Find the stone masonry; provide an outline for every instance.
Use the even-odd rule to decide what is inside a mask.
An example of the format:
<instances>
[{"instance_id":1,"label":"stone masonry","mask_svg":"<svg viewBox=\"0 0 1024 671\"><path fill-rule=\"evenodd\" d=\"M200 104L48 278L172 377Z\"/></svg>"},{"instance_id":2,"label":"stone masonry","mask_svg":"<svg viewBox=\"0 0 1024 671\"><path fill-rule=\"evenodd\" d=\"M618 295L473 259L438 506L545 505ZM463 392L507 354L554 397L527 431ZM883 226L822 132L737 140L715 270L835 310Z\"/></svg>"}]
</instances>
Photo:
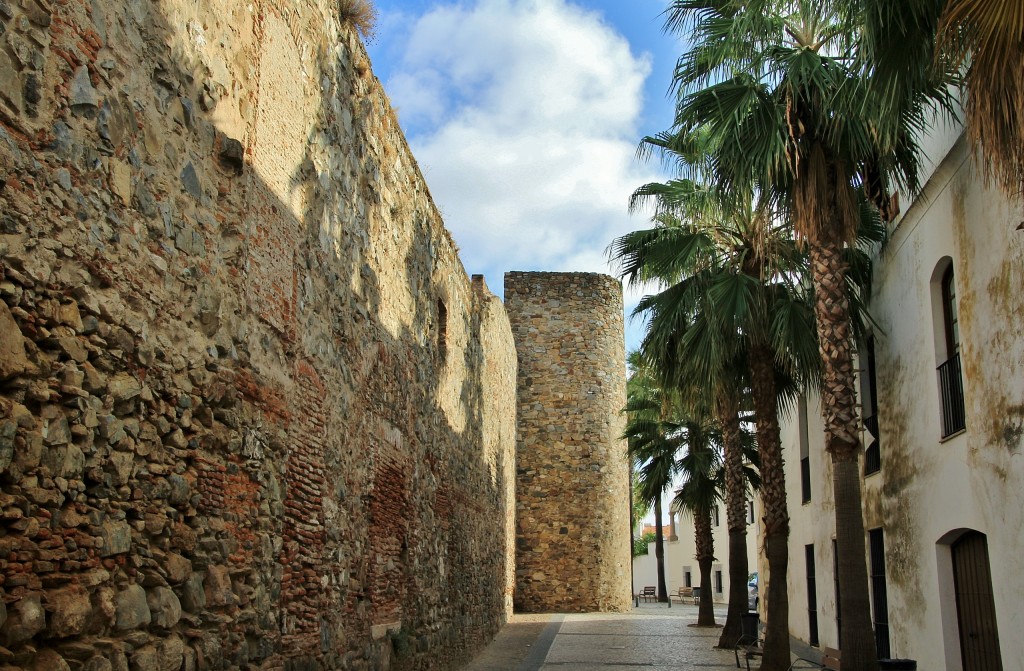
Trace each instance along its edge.
<instances>
[{"instance_id":1,"label":"stone masonry","mask_svg":"<svg viewBox=\"0 0 1024 671\"><path fill-rule=\"evenodd\" d=\"M194 671L210 669L441 669L458 667L494 635L517 601L524 609L619 610L629 606L628 488L620 435L624 387L621 288L611 277L574 274L510 274L508 313L479 276L468 277L354 29L339 21L337 3L329 0L0 0L0 671ZM520 412L519 508L514 504L517 407ZM516 393L517 343L524 372Z\"/></svg>"},{"instance_id":2,"label":"stone masonry","mask_svg":"<svg viewBox=\"0 0 1024 671\"><path fill-rule=\"evenodd\" d=\"M508 317L481 280L467 277L355 31L339 22L336 2L260 0L0 0L0 668L51 671L452 668L471 656L502 625L511 606L516 362Z\"/></svg>"},{"instance_id":3,"label":"stone masonry","mask_svg":"<svg viewBox=\"0 0 1024 671\"><path fill-rule=\"evenodd\" d=\"M619 281L605 275L581 273L510 272L505 274L505 303L518 351L518 424L516 463L516 578L514 602L517 610L532 612L624 611L631 607L629 501L629 482L621 410L625 405L625 366L622 291Z\"/></svg>"}]
</instances>

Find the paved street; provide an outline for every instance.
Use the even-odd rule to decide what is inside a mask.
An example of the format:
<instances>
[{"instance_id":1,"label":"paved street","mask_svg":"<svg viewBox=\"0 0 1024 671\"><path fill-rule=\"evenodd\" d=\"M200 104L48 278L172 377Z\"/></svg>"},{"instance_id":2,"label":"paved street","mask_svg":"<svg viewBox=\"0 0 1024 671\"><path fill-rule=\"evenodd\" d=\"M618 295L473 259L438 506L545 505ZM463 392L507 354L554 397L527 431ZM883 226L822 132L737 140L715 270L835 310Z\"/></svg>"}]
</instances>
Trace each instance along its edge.
<instances>
[{"instance_id":1,"label":"paved street","mask_svg":"<svg viewBox=\"0 0 1024 671\"><path fill-rule=\"evenodd\" d=\"M537 670L580 671L599 668L606 671L633 670L639 667L656 671L683 668L721 670L736 669L732 651L714 650L721 629L696 628L697 606L673 604L671 609L664 604L642 603L630 612L607 614L515 615L491 644L466 667L467 671L533 671ZM716 606L716 620L721 624L725 618L725 608Z\"/></svg>"}]
</instances>

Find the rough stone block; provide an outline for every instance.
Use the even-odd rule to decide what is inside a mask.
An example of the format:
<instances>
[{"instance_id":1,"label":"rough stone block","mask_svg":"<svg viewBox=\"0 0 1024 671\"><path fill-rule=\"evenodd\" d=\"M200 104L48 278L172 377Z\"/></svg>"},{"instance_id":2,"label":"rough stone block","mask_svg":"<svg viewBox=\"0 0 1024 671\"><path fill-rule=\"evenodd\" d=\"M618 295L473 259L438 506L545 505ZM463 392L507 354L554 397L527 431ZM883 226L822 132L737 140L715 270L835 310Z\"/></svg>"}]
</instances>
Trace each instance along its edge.
<instances>
[{"instance_id":1,"label":"rough stone block","mask_svg":"<svg viewBox=\"0 0 1024 671\"><path fill-rule=\"evenodd\" d=\"M21 83L17 67L7 54L6 50L0 49L0 99L7 103L16 113L20 113L24 107L24 102Z\"/></svg>"},{"instance_id":2,"label":"rough stone block","mask_svg":"<svg viewBox=\"0 0 1024 671\"><path fill-rule=\"evenodd\" d=\"M164 565L168 582L172 584L180 584L189 578L192 574L192 565L190 560L177 553L167 553Z\"/></svg>"},{"instance_id":3,"label":"rough stone block","mask_svg":"<svg viewBox=\"0 0 1024 671\"><path fill-rule=\"evenodd\" d=\"M8 616L3 626L0 630L0 639L6 647L10 647L29 640L45 628L45 612L41 604L41 594L35 593L23 597L14 603L8 610Z\"/></svg>"},{"instance_id":4,"label":"rough stone block","mask_svg":"<svg viewBox=\"0 0 1024 671\"><path fill-rule=\"evenodd\" d=\"M184 581L180 588L180 601L184 609L191 614L197 614L203 611L206 605L206 597L203 585L203 575L199 573L193 573L189 578Z\"/></svg>"},{"instance_id":5,"label":"rough stone block","mask_svg":"<svg viewBox=\"0 0 1024 671\"><path fill-rule=\"evenodd\" d=\"M147 603L152 616L152 624L169 630L180 620L182 611L179 599L169 587L158 586L150 589L147 595Z\"/></svg>"},{"instance_id":6,"label":"rough stone block","mask_svg":"<svg viewBox=\"0 0 1024 671\"><path fill-rule=\"evenodd\" d=\"M159 651L159 661L160 671L181 671L185 655L185 645L182 639L177 635L173 634L161 642L158 647Z\"/></svg>"},{"instance_id":7,"label":"rough stone block","mask_svg":"<svg viewBox=\"0 0 1024 671\"><path fill-rule=\"evenodd\" d=\"M91 601L93 609L92 621L100 627L110 627L116 622L116 593L113 588L105 584L95 591L92 596Z\"/></svg>"},{"instance_id":8,"label":"rough stone block","mask_svg":"<svg viewBox=\"0 0 1024 671\"><path fill-rule=\"evenodd\" d=\"M127 522L121 521L108 520L102 524L100 532L101 544L101 556L105 557L128 552L131 548L131 529Z\"/></svg>"},{"instance_id":9,"label":"rough stone block","mask_svg":"<svg viewBox=\"0 0 1024 671\"><path fill-rule=\"evenodd\" d=\"M83 664L81 671L114 671L113 663L105 656L99 655L94 655Z\"/></svg>"},{"instance_id":10,"label":"rough stone block","mask_svg":"<svg viewBox=\"0 0 1024 671\"><path fill-rule=\"evenodd\" d=\"M15 445L15 437L17 433L17 423L12 420L0 421L0 472L4 471L11 463L14 457Z\"/></svg>"},{"instance_id":11,"label":"rough stone block","mask_svg":"<svg viewBox=\"0 0 1024 671\"><path fill-rule=\"evenodd\" d=\"M54 650L47 649L37 650L29 667L31 671L71 671L71 668L65 659Z\"/></svg>"},{"instance_id":12,"label":"rough stone block","mask_svg":"<svg viewBox=\"0 0 1024 671\"><path fill-rule=\"evenodd\" d=\"M226 566L210 566L204 581L205 596L207 604L213 606L225 606L232 605L235 600L229 572Z\"/></svg>"},{"instance_id":13,"label":"rough stone block","mask_svg":"<svg viewBox=\"0 0 1024 671\"><path fill-rule=\"evenodd\" d=\"M160 656L160 652L156 644L147 644L134 651L130 656L129 660L129 665L130 671L161 671Z\"/></svg>"},{"instance_id":14,"label":"rough stone block","mask_svg":"<svg viewBox=\"0 0 1024 671\"><path fill-rule=\"evenodd\" d=\"M92 84L87 66L82 65L75 72L69 88L69 103L75 113L88 116L95 114L98 103L98 96Z\"/></svg>"},{"instance_id":15,"label":"rough stone block","mask_svg":"<svg viewBox=\"0 0 1024 671\"><path fill-rule=\"evenodd\" d=\"M168 497L168 502L172 505L182 505L188 502L192 495L191 487L187 479L177 474L172 474L167 477L167 483L170 487L170 491Z\"/></svg>"},{"instance_id":16,"label":"rough stone block","mask_svg":"<svg viewBox=\"0 0 1024 671\"><path fill-rule=\"evenodd\" d=\"M108 390L112 397L115 403L126 401L138 397L142 390L142 384L133 376L126 373L118 373L108 380Z\"/></svg>"},{"instance_id":17,"label":"rough stone block","mask_svg":"<svg viewBox=\"0 0 1024 671\"><path fill-rule=\"evenodd\" d=\"M55 638L64 638L77 635L85 631L87 624L92 612L92 607L88 593L84 588L77 586L72 586L67 588L52 591L47 593L47 610L51 612L49 630L49 635Z\"/></svg>"},{"instance_id":18,"label":"rough stone block","mask_svg":"<svg viewBox=\"0 0 1024 671\"><path fill-rule=\"evenodd\" d=\"M219 160L223 166L238 175L242 175L244 163L244 148L238 140L219 134L220 144Z\"/></svg>"},{"instance_id":19,"label":"rough stone block","mask_svg":"<svg viewBox=\"0 0 1024 671\"><path fill-rule=\"evenodd\" d=\"M140 585L132 584L115 596L115 609L116 615L115 628L122 631L134 629L150 624L152 618L147 602L146 592Z\"/></svg>"},{"instance_id":20,"label":"rough stone block","mask_svg":"<svg viewBox=\"0 0 1024 671\"><path fill-rule=\"evenodd\" d=\"M6 303L0 300L0 381L23 373L30 368L31 364L26 355L23 335ZM0 63L0 72L3 72L3 63Z\"/></svg>"}]
</instances>

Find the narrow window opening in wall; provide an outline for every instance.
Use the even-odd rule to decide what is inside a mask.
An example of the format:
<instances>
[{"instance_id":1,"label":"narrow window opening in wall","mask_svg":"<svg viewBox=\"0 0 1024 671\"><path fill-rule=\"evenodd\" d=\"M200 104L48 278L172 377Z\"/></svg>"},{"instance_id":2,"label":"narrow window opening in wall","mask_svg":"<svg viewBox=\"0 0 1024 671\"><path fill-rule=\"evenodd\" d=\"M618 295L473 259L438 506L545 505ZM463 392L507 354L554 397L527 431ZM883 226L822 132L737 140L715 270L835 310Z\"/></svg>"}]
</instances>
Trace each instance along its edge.
<instances>
[{"instance_id":1,"label":"narrow window opening in wall","mask_svg":"<svg viewBox=\"0 0 1024 671\"><path fill-rule=\"evenodd\" d=\"M691 567L684 567L684 587L692 587L692 574Z\"/></svg>"},{"instance_id":2,"label":"narrow window opening in wall","mask_svg":"<svg viewBox=\"0 0 1024 671\"><path fill-rule=\"evenodd\" d=\"M754 505L753 501L748 501L748 524L753 524L755 520L755 514Z\"/></svg>"},{"instance_id":3,"label":"narrow window opening in wall","mask_svg":"<svg viewBox=\"0 0 1024 671\"><path fill-rule=\"evenodd\" d=\"M811 475L809 459L809 435L808 414L806 396L802 394L798 397L798 424L799 438L801 483L802 503L807 503L811 501Z\"/></svg>"},{"instance_id":4,"label":"narrow window opening in wall","mask_svg":"<svg viewBox=\"0 0 1024 671\"><path fill-rule=\"evenodd\" d=\"M885 566L884 542L882 529L869 530L870 578L872 596L874 629L876 640L877 656L882 659L890 658L890 647Z\"/></svg>"},{"instance_id":5,"label":"narrow window opening in wall","mask_svg":"<svg viewBox=\"0 0 1024 671\"><path fill-rule=\"evenodd\" d=\"M715 506L712 510L712 519L714 527L720 527L720 514L719 507Z\"/></svg>"},{"instance_id":6,"label":"narrow window opening in wall","mask_svg":"<svg viewBox=\"0 0 1024 671\"><path fill-rule=\"evenodd\" d=\"M723 593L723 570L717 570L714 572L715 588L715 592L720 594Z\"/></svg>"},{"instance_id":7,"label":"narrow window opening in wall","mask_svg":"<svg viewBox=\"0 0 1024 671\"><path fill-rule=\"evenodd\" d=\"M841 596L839 578L839 562L837 545L837 541L833 538L832 542L833 562L833 571L835 598L835 614L837 634L837 648L842 649L842 641Z\"/></svg>"},{"instance_id":8,"label":"narrow window opening in wall","mask_svg":"<svg viewBox=\"0 0 1024 671\"><path fill-rule=\"evenodd\" d=\"M943 350L937 370L941 412L941 437L945 438L965 429L965 409L959 345L959 322L953 265L949 259L944 259L946 265L942 272L937 294L941 307L941 324L936 324L936 329L941 331L941 339L936 337L936 350Z\"/></svg>"},{"instance_id":9,"label":"narrow window opening in wall","mask_svg":"<svg viewBox=\"0 0 1024 671\"><path fill-rule=\"evenodd\" d=\"M959 334L954 272L951 263L943 274L941 287L942 291L944 327L947 357L959 352Z\"/></svg>"},{"instance_id":10,"label":"narrow window opening in wall","mask_svg":"<svg viewBox=\"0 0 1024 671\"><path fill-rule=\"evenodd\" d=\"M866 442L864 468L865 475L880 472L880 445L878 415L876 371L874 336L869 336L864 344L860 357L861 365L860 385L862 413Z\"/></svg>"},{"instance_id":11,"label":"narrow window opening in wall","mask_svg":"<svg viewBox=\"0 0 1024 671\"><path fill-rule=\"evenodd\" d=\"M814 544L809 544L805 546L805 557L807 588L807 602L809 629L809 644L813 646L819 646L819 639L817 613L816 584L814 553Z\"/></svg>"},{"instance_id":12,"label":"narrow window opening in wall","mask_svg":"<svg viewBox=\"0 0 1024 671\"><path fill-rule=\"evenodd\" d=\"M437 347L438 355L441 360L445 360L447 356L447 322L448 313L446 305L442 299L437 299Z\"/></svg>"}]
</instances>

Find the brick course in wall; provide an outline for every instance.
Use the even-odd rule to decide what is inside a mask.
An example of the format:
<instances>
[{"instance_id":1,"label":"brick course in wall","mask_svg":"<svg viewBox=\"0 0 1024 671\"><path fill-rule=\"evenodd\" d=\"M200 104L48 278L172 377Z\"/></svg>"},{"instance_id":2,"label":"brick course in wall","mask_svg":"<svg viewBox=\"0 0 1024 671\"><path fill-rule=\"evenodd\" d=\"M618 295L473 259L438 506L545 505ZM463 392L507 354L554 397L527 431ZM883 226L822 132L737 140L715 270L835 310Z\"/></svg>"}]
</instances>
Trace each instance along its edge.
<instances>
[{"instance_id":1,"label":"brick course in wall","mask_svg":"<svg viewBox=\"0 0 1024 671\"><path fill-rule=\"evenodd\" d=\"M481 282L468 278L354 30L338 24L335 2L0 0L0 668L33 670L416 669L457 667L493 636L510 610L516 360L511 331L500 302Z\"/></svg>"},{"instance_id":2,"label":"brick course in wall","mask_svg":"<svg viewBox=\"0 0 1024 671\"><path fill-rule=\"evenodd\" d=\"M505 302L518 352L518 399L516 477L516 543L515 608L528 612L627 611L631 607L629 503L629 483L621 411L625 404L625 362L622 290L619 282L603 274L575 273L513 272L505 274Z\"/></svg>"}]
</instances>

